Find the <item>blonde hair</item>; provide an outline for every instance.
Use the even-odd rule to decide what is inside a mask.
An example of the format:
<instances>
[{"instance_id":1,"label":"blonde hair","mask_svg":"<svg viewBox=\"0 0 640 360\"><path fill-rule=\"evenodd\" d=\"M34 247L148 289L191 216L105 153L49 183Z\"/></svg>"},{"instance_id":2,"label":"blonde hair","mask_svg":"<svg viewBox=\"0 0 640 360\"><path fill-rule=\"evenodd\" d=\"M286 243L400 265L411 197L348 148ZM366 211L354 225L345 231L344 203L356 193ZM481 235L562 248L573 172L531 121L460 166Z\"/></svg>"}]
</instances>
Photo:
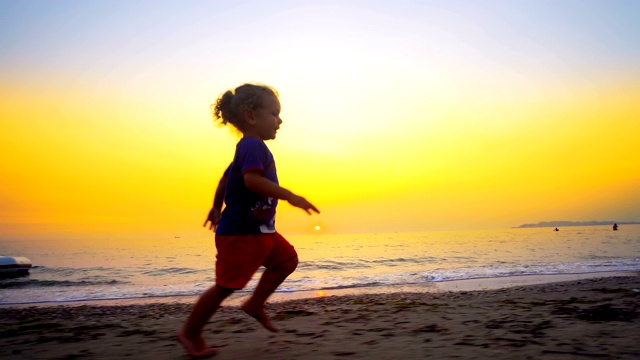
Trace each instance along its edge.
<instances>
[{"instance_id":1,"label":"blonde hair","mask_svg":"<svg viewBox=\"0 0 640 360\"><path fill-rule=\"evenodd\" d=\"M256 109L262 105L264 96L267 95L278 97L277 91L269 86L252 84L243 84L233 91L229 90L224 93L217 99L215 103L210 106L214 119L223 125L230 123L239 131L243 131L244 123L241 117L243 111Z\"/></svg>"}]
</instances>

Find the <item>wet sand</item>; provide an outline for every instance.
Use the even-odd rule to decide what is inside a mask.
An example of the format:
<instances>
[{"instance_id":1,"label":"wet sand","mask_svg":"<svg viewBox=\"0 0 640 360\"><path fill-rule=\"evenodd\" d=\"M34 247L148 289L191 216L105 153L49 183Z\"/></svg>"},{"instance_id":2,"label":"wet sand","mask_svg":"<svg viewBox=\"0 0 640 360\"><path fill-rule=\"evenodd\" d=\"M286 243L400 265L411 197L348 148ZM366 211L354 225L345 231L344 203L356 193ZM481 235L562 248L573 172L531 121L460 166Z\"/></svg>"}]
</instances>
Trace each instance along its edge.
<instances>
[{"instance_id":1,"label":"wet sand","mask_svg":"<svg viewBox=\"0 0 640 360\"><path fill-rule=\"evenodd\" d=\"M640 276L611 276L531 285L514 285L527 279L519 279L503 288L467 291L473 284L447 284L438 291L407 292L399 291L331 296L272 302L266 308L281 333L270 333L232 304L221 309L204 331L210 345L220 346L216 359L426 359L515 359L582 359L589 358L640 359ZM0 306L0 359L188 359L173 335L189 313L192 303L177 301L142 304L116 305L75 304L64 306Z\"/></svg>"}]
</instances>

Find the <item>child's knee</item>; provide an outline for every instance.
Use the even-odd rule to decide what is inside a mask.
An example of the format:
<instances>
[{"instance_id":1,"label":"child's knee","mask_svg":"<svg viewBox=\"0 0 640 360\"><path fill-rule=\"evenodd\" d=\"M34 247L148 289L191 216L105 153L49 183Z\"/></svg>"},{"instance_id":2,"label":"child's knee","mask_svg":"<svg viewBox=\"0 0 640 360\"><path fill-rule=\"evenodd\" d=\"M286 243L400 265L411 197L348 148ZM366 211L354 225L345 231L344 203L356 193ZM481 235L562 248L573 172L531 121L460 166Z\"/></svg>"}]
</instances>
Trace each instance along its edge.
<instances>
[{"instance_id":1,"label":"child's knee","mask_svg":"<svg viewBox=\"0 0 640 360\"><path fill-rule=\"evenodd\" d=\"M299 262L297 255L296 257L291 260L292 262L292 272L296 269Z\"/></svg>"},{"instance_id":2,"label":"child's knee","mask_svg":"<svg viewBox=\"0 0 640 360\"><path fill-rule=\"evenodd\" d=\"M290 259L284 262L277 266L279 268L283 271L289 274L293 272L294 272L297 267L299 261L297 256L295 257Z\"/></svg>"}]
</instances>

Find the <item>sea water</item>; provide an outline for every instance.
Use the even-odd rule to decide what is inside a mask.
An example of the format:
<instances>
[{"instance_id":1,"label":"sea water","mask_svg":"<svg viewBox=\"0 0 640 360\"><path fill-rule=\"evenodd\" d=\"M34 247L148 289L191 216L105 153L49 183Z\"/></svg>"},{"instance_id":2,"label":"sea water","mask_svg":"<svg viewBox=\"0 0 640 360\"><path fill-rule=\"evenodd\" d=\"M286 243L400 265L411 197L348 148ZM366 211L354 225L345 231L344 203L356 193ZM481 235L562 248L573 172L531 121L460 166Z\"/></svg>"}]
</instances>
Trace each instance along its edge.
<instances>
[{"instance_id":1,"label":"sea water","mask_svg":"<svg viewBox=\"0 0 640 360\"><path fill-rule=\"evenodd\" d=\"M473 231L440 231L413 233L335 234L318 233L309 235L284 234L297 249L300 260L298 268L281 286L278 291L291 293L323 290L420 285L456 280L509 277L523 275L583 274L587 273L640 271L640 225L624 225L617 232L607 226L563 227L559 232L549 228L508 229ZM91 300L132 299L193 296L200 294L215 282L215 247L212 233L202 231L196 235L186 236L159 235L106 237L76 236L65 239L18 240L0 237L0 255L23 256L31 259L33 266L28 276L10 279L0 279L0 305ZM252 291L260 275L259 271L244 291Z\"/></svg>"}]
</instances>

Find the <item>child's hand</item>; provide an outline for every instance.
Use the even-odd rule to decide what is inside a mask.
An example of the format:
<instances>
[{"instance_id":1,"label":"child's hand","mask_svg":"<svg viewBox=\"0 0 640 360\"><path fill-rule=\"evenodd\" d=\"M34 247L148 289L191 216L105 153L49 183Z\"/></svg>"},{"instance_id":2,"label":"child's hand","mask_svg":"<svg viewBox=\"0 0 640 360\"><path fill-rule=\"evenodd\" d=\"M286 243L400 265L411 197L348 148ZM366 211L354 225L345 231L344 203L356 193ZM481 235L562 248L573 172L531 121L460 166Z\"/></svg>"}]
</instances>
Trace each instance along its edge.
<instances>
[{"instance_id":1,"label":"child's hand","mask_svg":"<svg viewBox=\"0 0 640 360\"><path fill-rule=\"evenodd\" d=\"M320 212L317 208L303 197L293 194L292 195L287 201L294 206L302 209L308 213L310 215L312 214L310 210L312 210L319 214Z\"/></svg>"},{"instance_id":2,"label":"child's hand","mask_svg":"<svg viewBox=\"0 0 640 360\"><path fill-rule=\"evenodd\" d=\"M209 227L209 229L215 232L218 223L221 217L221 212L220 210L216 208L212 208L209 213L208 216L203 225L203 227L207 227L206 226L209 221L211 223Z\"/></svg>"}]
</instances>

